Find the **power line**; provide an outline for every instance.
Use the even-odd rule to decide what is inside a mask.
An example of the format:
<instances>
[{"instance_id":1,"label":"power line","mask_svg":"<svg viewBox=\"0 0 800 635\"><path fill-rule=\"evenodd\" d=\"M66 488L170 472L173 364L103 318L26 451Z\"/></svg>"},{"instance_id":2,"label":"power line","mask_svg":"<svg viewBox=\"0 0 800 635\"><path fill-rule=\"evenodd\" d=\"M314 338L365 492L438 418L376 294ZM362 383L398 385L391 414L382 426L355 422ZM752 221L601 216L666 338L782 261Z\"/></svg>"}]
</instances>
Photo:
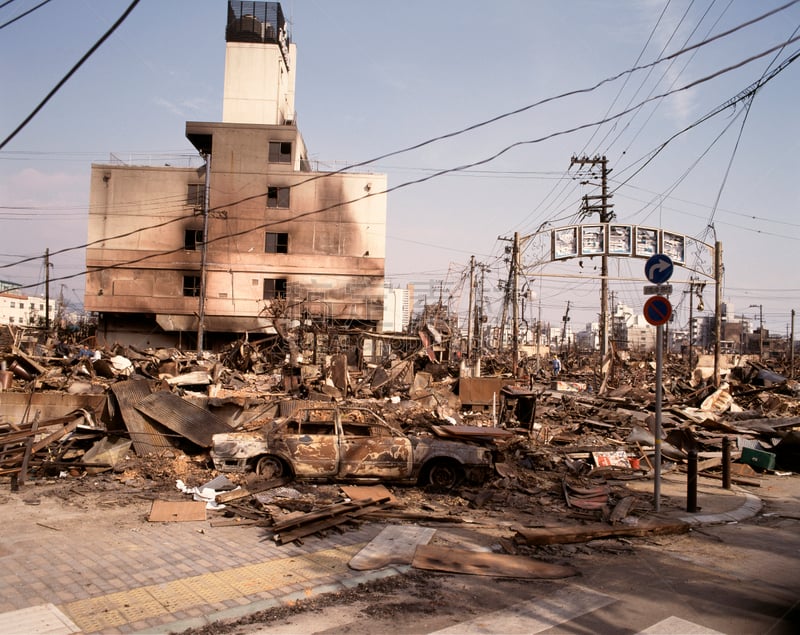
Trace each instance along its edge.
<instances>
[{"instance_id":1,"label":"power line","mask_svg":"<svg viewBox=\"0 0 800 635\"><path fill-rule=\"evenodd\" d=\"M50 2L52 0L44 0L40 4L35 6L12 19L0 25L0 30L10 25L33 12L43 6ZM4 4L0 5L0 9L1 8L6 5Z\"/></svg>"},{"instance_id":2,"label":"power line","mask_svg":"<svg viewBox=\"0 0 800 635\"><path fill-rule=\"evenodd\" d=\"M89 50L56 85L46 96L34 110L21 122L13 132L0 143L0 149L6 146L36 115L56 93L100 46L125 20L139 2L141 0L134 0L121 16L112 26Z\"/></svg>"},{"instance_id":3,"label":"power line","mask_svg":"<svg viewBox=\"0 0 800 635\"><path fill-rule=\"evenodd\" d=\"M357 202L373 196L383 195L445 175L470 169L490 162L517 147L537 143L615 120L650 102L701 84L738 68L800 39L792 38L784 43L680 87L647 99L633 107L596 122L587 123L530 140L519 141L509 145L490 156L474 162L452 168L437 170L426 176L390 187L381 192L372 192L360 197L296 215L292 218L266 223L238 232L217 237L209 242L227 239L324 212L339 207ZM396 151L328 173L316 175L290 187L296 187L318 179L327 178L353 168L367 165L388 157L397 155L480 127L562 97L587 91L593 88L576 91L545 99L525 107L508 112L481 123L470 126L454 133L438 136L405 149ZM160 224L138 229L119 236L109 237L79 247L67 248L50 255L54 255L123 237L182 220L186 217L179 217ZM105 270L138 263L148 259L183 251L182 247L175 249L100 268L93 268L92 271ZM795 4L800 0L795 0L790 3L726 32L728 34ZM229 203L223 207L228 207L266 196L264 192ZM55 279L55 281L73 278L88 273L84 271L79 273ZM777 74L777 70L758 82L763 85ZM744 97L739 97L726 103L725 107L729 107ZM795 56L783 63L781 69L796 59ZM632 69L614 76L620 77L637 69ZM704 43L700 43L684 50L693 50ZM682 53L678 52L662 59L668 59ZM127 14L137 4L137 0L128 9ZM725 34L721 34L705 42L710 42ZM611 79L596 83L595 88ZM658 62L638 67L645 68ZM720 108L715 114L724 110ZM36 259L31 258L23 262Z\"/></svg>"}]
</instances>

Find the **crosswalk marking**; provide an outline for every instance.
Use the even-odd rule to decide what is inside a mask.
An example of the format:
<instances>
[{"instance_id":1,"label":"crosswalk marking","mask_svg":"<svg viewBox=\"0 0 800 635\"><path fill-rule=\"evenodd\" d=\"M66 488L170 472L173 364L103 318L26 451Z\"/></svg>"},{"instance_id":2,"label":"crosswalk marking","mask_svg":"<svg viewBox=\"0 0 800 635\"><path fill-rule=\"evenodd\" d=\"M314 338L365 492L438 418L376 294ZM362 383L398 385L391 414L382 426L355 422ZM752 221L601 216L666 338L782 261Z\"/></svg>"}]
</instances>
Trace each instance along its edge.
<instances>
[{"instance_id":1,"label":"crosswalk marking","mask_svg":"<svg viewBox=\"0 0 800 635\"><path fill-rule=\"evenodd\" d=\"M501 633L509 635L536 634L617 601L612 597L578 585L573 585L548 596L519 603L505 609L486 614L474 619L436 631L434 635L471 635Z\"/></svg>"},{"instance_id":2,"label":"crosswalk marking","mask_svg":"<svg viewBox=\"0 0 800 635\"><path fill-rule=\"evenodd\" d=\"M724 635L723 633L674 616L672 616L655 624L640 632L640 635L672 635L676 633L680 633L684 635Z\"/></svg>"},{"instance_id":3,"label":"crosswalk marking","mask_svg":"<svg viewBox=\"0 0 800 635\"><path fill-rule=\"evenodd\" d=\"M3 613L0 625L0 635L64 635L80 633L80 629L62 612L54 604L43 604L9 612Z\"/></svg>"}]
</instances>

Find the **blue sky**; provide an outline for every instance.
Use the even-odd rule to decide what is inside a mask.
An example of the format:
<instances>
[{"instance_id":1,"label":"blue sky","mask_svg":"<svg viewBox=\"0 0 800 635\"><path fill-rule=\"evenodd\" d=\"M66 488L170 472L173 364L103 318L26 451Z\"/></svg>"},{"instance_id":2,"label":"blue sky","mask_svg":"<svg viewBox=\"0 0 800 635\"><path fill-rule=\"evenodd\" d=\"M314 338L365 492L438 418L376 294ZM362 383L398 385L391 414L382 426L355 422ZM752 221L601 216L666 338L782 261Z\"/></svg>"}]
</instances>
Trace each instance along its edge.
<instances>
[{"instance_id":1,"label":"blue sky","mask_svg":"<svg viewBox=\"0 0 800 635\"><path fill-rule=\"evenodd\" d=\"M788 3L770 0L682 0L458 1L295 0L282 3L298 48L296 118L312 158L324 170L372 159L540 102L544 103L465 133L375 162L369 169L389 174L388 212L386 275L393 286L415 283L419 295L438 300L437 284L445 286L444 298L464 310L468 289L464 282L471 254L486 267L487 313L499 316L496 288L507 276L506 247L515 230L525 237L523 284L534 292L525 314L559 323L569 302L573 327L598 318L598 259L547 263L548 228L577 223L581 197L597 193L569 162L572 155L607 156L616 222L662 228L688 236L690 245L722 243L725 274L722 298L751 320L762 312L767 328L783 335L789 329L791 309L799 309L800 276L793 257L800 249L796 163L800 142L800 62L790 63L748 99L707 117L800 50L800 40L760 57L766 51L799 36L800 2L748 26L742 25ZM142 0L126 20L19 134L0 151L0 278L31 285L44 280L43 260L18 261L52 251L51 293L79 305L83 292L83 245L91 163L107 161L110 155L175 162L196 155L184 136L184 122L221 120L226 0ZM0 30L0 138L6 138L131 3L127 0L54 0ZM609 269L613 296L638 311L643 304L644 260L612 257ZM688 320L687 281L695 272L678 266L672 299L679 327ZM17 0L0 8L0 26L39 4L41 0ZM657 64L653 62L738 27L735 32ZM708 253L695 260L697 270L710 271ZM703 295L707 312L714 306L710 284ZM449 173L420 183L402 186L442 170Z\"/></svg>"}]
</instances>

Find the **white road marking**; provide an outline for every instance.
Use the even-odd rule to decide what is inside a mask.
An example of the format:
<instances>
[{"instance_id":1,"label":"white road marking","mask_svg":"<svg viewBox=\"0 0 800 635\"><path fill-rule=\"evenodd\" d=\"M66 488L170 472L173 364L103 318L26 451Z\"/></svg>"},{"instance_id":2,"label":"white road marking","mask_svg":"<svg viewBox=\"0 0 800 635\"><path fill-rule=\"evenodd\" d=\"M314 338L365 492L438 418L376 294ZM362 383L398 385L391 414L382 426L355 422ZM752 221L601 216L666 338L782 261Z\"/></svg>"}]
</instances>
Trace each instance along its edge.
<instances>
[{"instance_id":1,"label":"white road marking","mask_svg":"<svg viewBox=\"0 0 800 635\"><path fill-rule=\"evenodd\" d=\"M67 635L81 633L80 628L53 604L43 604L0 614L0 635Z\"/></svg>"},{"instance_id":2,"label":"white road marking","mask_svg":"<svg viewBox=\"0 0 800 635\"><path fill-rule=\"evenodd\" d=\"M469 635L501 633L507 635L533 635L564 623L617 601L612 597L581 586L573 585L548 596L519 603L505 609L486 614L474 619L436 631L434 635Z\"/></svg>"}]
</instances>

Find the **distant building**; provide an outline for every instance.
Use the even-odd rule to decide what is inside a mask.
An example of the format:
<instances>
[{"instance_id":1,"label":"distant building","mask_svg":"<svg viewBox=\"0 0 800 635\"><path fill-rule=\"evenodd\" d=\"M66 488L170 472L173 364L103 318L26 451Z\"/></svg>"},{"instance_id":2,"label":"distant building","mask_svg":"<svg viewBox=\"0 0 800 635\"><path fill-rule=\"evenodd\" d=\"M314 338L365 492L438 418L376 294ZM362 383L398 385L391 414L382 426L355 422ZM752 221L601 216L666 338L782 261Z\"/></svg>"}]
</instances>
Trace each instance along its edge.
<instances>
[{"instance_id":1,"label":"distant building","mask_svg":"<svg viewBox=\"0 0 800 635\"><path fill-rule=\"evenodd\" d=\"M414 285L408 285L405 289L401 288L384 288L384 294L383 317L381 324L380 331L384 333L404 333L408 331L411 318L414 299Z\"/></svg>"},{"instance_id":2,"label":"distant building","mask_svg":"<svg viewBox=\"0 0 800 635\"><path fill-rule=\"evenodd\" d=\"M318 320L330 325L362 326L373 330L384 318L384 276L386 208L386 174L313 172L295 117L296 52L279 2L228 2L223 111L223 122L186 122L186 136L206 161L200 168L185 167L100 164L92 165L85 310L98 313L98 342L193 347L202 328L205 348L213 348L246 332L272 332L277 320Z\"/></svg>"},{"instance_id":3,"label":"distant building","mask_svg":"<svg viewBox=\"0 0 800 635\"><path fill-rule=\"evenodd\" d=\"M44 326L47 315L53 321L57 310L57 302L53 299L49 300L49 314L46 308L45 299L41 297L24 295L10 292L0 292L0 324L20 326Z\"/></svg>"}]
</instances>

